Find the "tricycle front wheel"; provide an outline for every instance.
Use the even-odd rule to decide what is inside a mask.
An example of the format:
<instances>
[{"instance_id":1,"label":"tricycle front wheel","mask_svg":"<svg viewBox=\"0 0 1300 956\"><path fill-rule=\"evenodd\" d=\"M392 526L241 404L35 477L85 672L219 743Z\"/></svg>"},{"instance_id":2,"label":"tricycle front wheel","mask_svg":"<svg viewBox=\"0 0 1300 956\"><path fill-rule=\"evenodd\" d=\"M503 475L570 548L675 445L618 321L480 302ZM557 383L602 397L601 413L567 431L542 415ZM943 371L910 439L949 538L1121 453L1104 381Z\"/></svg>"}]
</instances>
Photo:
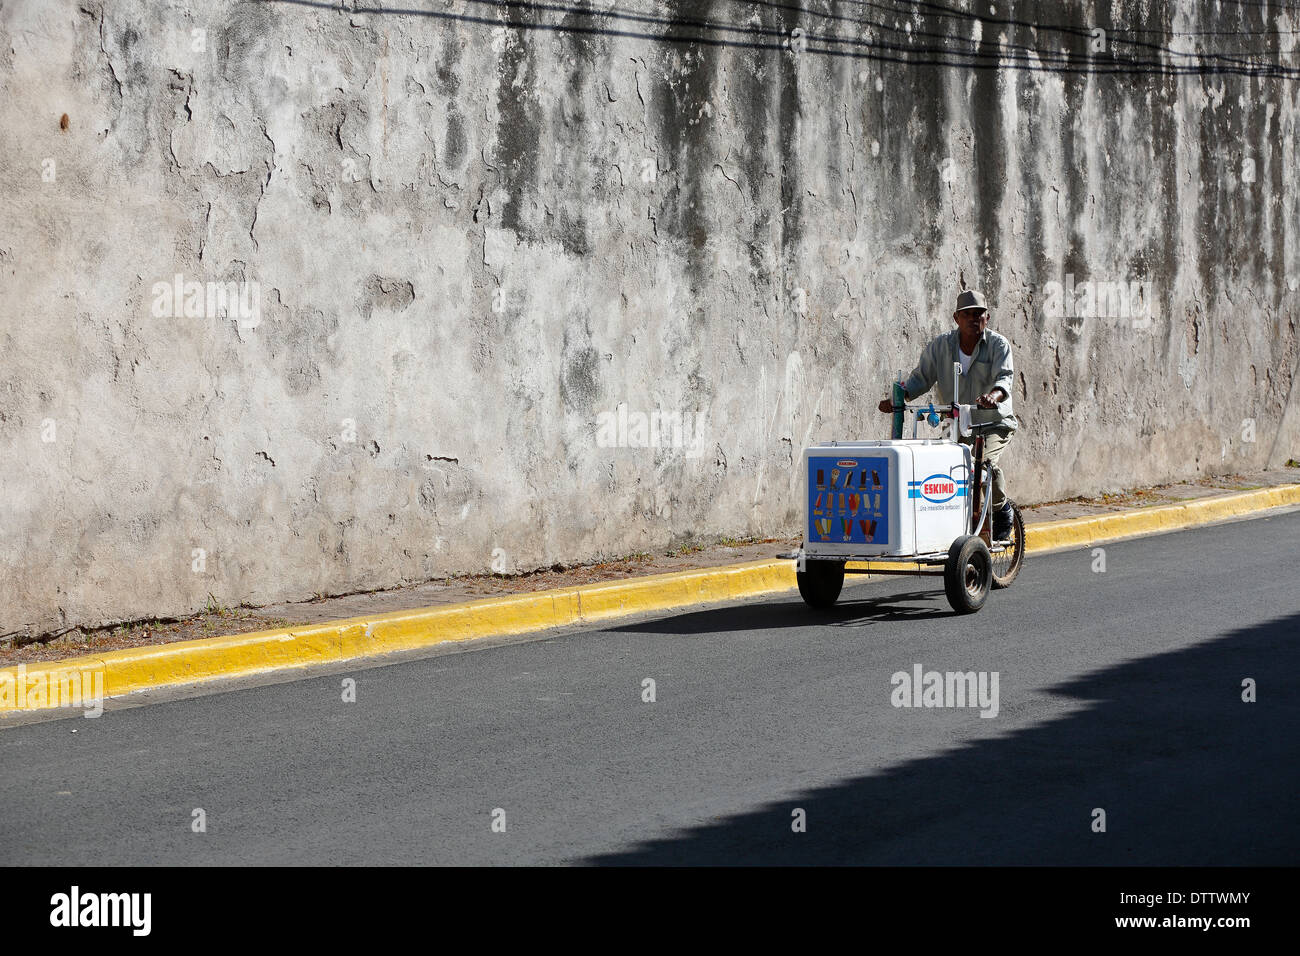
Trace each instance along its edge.
<instances>
[{"instance_id":1,"label":"tricycle front wheel","mask_svg":"<svg viewBox=\"0 0 1300 956\"><path fill-rule=\"evenodd\" d=\"M951 546L944 570L945 593L951 606L959 614L977 612L985 603L992 583L992 562L989 549L979 536L967 535L956 539Z\"/></svg>"},{"instance_id":2,"label":"tricycle front wheel","mask_svg":"<svg viewBox=\"0 0 1300 956\"><path fill-rule=\"evenodd\" d=\"M1009 587L1018 575L1023 564L1025 544L1025 532L1023 519L1019 508L1008 498L1013 511L1012 531L1009 539L995 543L996 552L992 554L993 574L993 585L995 589Z\"/></svg>"},{"instance_id":3,"label":"tricycle front wheel","mask_svg":"<svg viewBox=\"0 0 1300 956\"><path fill-rule=\"evenodd\" d=\"M799 592L804 600L810 607L818 609L827 609L834 606L841 592L845 574L845 564L839 561L805 560L805 570L796 573Z\"/></svg>"}]
</instances>

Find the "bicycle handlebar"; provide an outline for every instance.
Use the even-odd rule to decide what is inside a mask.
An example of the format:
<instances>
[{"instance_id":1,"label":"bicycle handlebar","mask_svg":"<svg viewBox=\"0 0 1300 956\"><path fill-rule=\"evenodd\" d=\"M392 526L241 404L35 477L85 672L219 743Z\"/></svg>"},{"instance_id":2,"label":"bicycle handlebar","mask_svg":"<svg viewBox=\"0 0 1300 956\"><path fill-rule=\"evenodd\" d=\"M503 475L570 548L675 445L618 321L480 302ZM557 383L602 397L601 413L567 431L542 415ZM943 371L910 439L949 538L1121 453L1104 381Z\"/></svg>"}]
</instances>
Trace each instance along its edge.
<instances>
[{"instance_id":1,"label":"bicycle handlebar","mask_svg":"<svg viewBox=\"0 0 1300 956\"><path fill-rule=\"evenodd\" d=\"M901 421L905 412L909 412L916 423L928 419L932 426L937 426L940 421L952 422L954 418L961 418L965 421L960 427L961 436L968 436L984 430L1001 426L1002 421L980 422L970 422L968 411L985 410L976 405L963 405L937 406L932 402L924 405L904 403L900 404L890 403L889 410L896 416L895 437L901 437ZM917 434L914 424L913 437Z\"/></svg>"},{"instance_id":2,"label":"bicycle handlebar","mask_svg":"<svg viewBox=\"0 0 1300 956\"><path fill-rule=\"evenodd\" d=\"M948 419L952 417L951 406L940 406L903 404L891 406L891 412L908 411L931 413L937 414L942 418ZM994 409L984 409L976 403L969 406L973 411L977 410L990 411ZM982 423L977 425L974 424L970 427L985 427L996 423Z\"/></svg>"}]
</instances>

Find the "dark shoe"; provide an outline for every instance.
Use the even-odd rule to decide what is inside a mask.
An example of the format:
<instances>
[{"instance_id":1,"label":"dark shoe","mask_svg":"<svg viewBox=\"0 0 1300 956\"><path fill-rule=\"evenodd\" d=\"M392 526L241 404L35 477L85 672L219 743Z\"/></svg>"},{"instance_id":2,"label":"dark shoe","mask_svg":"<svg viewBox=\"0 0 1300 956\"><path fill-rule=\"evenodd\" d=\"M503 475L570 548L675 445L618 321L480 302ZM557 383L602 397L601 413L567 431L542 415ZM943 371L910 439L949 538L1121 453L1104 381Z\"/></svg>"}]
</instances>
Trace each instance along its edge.
<instances>
[{"instance_id":1,"label":"dark shoe","mask_svg":"<svg viewBox=\"0 0 1300 956\"><path fill-rule=\"evenodd\" d=\"M992 536L995 540L1006 540L1011 537L1013 526L1013 511L1009 502L1004 502L1002 509L993 513Z\"/></svg>"}]
</instances>

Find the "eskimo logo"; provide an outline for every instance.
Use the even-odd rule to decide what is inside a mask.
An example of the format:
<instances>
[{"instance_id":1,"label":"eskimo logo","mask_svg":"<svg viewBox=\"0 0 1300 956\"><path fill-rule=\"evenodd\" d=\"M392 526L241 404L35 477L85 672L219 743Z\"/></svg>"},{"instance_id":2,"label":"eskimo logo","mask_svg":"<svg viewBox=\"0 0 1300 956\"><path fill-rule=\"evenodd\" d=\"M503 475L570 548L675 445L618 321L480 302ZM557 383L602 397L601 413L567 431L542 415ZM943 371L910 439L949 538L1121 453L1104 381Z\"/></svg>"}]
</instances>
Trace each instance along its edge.
<instances>
[{"instance_id":1,"label":"eskimo logo","mask_svg":"<svg viewBox=\"0 0 1300 956\"><path fill-rule=\"evenodd\" d=\"M954 498L965 494L965 485L959 486L949 475L935 474L919 482L909 482L909 498L922 498L933 503L945 503Z\"/></svg>"},{"instance_id":2,"label":"eskimo logo","mask_svg":"<svg viewBox=\"0 0 1300 956\"><path fill-rule=\"evenodd\" d=\"M81 893L78 886L73 885L69 893L57 893L52 896L50 922L53 927L129 927L137 937L150 935L151 929L151 893Z\"/></svg>"},{"instance_id":3,"label":"eskimo logo","mask_svg":"<svg viewBox=\"0 0 1300 956\"><path fill-rule=\"evenodd\" d=\"M849 460L848 459L836 461L836 466L844 468L853 468L857 467L858 463L856 460Z\"/></svg>"}]
</instances>

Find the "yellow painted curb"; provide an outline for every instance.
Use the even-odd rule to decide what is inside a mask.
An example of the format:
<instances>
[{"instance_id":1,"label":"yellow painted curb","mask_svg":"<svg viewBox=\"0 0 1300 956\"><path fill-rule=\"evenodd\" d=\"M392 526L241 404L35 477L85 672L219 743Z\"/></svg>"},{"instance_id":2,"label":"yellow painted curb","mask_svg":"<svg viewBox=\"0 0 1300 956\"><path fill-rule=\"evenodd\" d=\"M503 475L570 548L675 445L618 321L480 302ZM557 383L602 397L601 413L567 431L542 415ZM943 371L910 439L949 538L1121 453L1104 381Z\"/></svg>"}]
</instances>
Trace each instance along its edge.
<instances>
[{"instance_id":1,"label":"yellow painted curb","mask_svg":"<svg viewBox=\"0 0 1300 956\"><path fill-rule=\"evenodd\" d=\"M765 560L742 564L676 572L414 610L229 636L104 652L94 656L0 668L0 713L54 708L83 686L88 698L97 673L104 696L116 696L140 690L258 674L288 668L299 668L490 636L503 636L574 624L591 623L627 615L788 590L796 585L793 561Z\"/></svg>"},{"instance_id":2,"label":"yellow painted curb","mask_svg":"<svg viewBox=\"0 0 1300 956\"><path fill-rule=\"evenodd\" d=\"M79 690L87 699L97 684L109 698L137 691L337 662L491 636L504 636L568 625L594 623L635 614L779 592L796 587L793 561L777 559L648 576L309 625L106 652L98 655L0 668L0 713L63 707ZM1030 525L1027 529L1027 553L1086 546L1095 542L1183 528L1279 506L1300 504L1300 484L1276 487L1125 512Z\"/></svg>"},{"instance_id":3,"label":"yellow painted curb","mask_svg":"<svg viewBox=\"0 0 1300 956\"><path fill-rule=\"evenodd\" d=\"M1026 554L1039 553L1073 547L1084 547L1098 542L1182 529L1276 507L1300 504L1300 485L1281 485L1273 487L1165 505L1159 505L1122 512L1030 525L1026 527Z\"/></svg>"}]
</instances>

